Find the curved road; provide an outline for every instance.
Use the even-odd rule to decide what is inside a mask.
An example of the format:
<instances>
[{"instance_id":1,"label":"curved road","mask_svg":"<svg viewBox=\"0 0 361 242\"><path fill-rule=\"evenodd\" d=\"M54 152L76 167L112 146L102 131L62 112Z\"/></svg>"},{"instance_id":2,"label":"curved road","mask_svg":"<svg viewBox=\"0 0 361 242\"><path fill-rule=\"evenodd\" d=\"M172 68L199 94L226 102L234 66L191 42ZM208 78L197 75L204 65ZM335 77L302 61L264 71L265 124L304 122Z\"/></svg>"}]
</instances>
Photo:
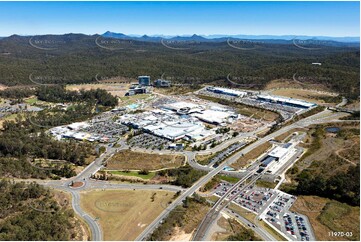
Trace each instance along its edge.
<instances>
[{"instance_id":1,"label":"curved road","mask_svg":"<svg viewBox=\"0 0 361 242\"><path fill-rule=\"evenodd\" d=\"M233 163L238 159L240 155L245 154L249 152L258 146L277 136L297 127L305 127L312 124L328 122L333 121L345 114L339 113L333 113L329 109L322 112L301 120L297 122L282 128L273 133L262 138L240 150L229 157L216 168L205 167L200 165L194 161L195 152L179 152L185 155L188 159L189 164L195 168L208 171L206 175L199 180L191 187L186 190L175 186L161 185L162 189L174 191L183 191L177 199L172 203L138 236L136 240L143 240L158 226L163 219L167 217L170 211L180 204L187 197L191 195L218 173L222 172L223 168ZM120 148L108 147L105 153L91 163L80 173L76 177L66 181L36 181L41 184L70 192L72 196L72 206L75 212L88 223L92 234L92 240L102 240L102 233L99 225L94 218L84 212L80 207L80 198L79 191L89 189L160 189L160 185L118 184L107 182L93 181L89 177L103 167L103 163L117 151L128 148L123 139L117 142ZM228 140L208 151L198 153L202 154L219 151L236 142L247 137L254 137L259 130L247 133ZM77 188L72 188L68 185L76 181L80 181L85 183L83 187ZM245 175L238 172L239 176ZM233 172L232 174L237 174Z\"/></svg>"},{"instance_id":2,"label":"curved road","mask_svg":"<svg viewBox=\"0 0 361 242\"><path fill-rule=\"evenodd\" d=\"M161 221L165 219L168 215L170 211L174 209L176 206L180 205L185 198L191 195L221 171L222 171L224 167L236 161L240 155L245 154L249 152L258 146L278 136L295 128L302 127L306 127L312 124L318 124L328 122L339 118L345 115L341 113L334 113L329 110L325 110L321 112L296 122L280 129L271 134L268 135L245 147L245 148L229 157L216 168L212 170L206 175L199 180L191 187L183 193L174 201L167 207L169 208L165 210L135 239L139 241L144 240L160 225Z\"/></svg>"}]
</instances>

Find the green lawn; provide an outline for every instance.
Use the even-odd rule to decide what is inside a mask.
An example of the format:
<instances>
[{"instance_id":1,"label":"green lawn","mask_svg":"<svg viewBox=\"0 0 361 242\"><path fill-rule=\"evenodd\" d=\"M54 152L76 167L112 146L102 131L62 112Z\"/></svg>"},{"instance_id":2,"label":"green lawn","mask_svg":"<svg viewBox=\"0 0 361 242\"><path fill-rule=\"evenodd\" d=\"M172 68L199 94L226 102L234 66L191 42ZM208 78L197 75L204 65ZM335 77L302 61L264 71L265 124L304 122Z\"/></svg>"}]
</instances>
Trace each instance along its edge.
<instances>
[{"instance_id":1,"label":"green lawn","mask_svg":"<svg viewBox=\"0 0 361 242\"><path fill-rule=\"evenodd\" d=\"M225 181L232 183L235 183L239 181L239 178L232 177L224 175L217 175L218 178Z\"/></svg>"},{"instance_id":2,"label":"green lawn","mask_svg":"<svg viewBox=\"0 0 361 242\"><path fill-rule=\"evenodd\" d=\"M30 98L23 100L26 102L24 103L31 104L31 105L37 102L39 100L35 97L31 98Z\"/></svg>"},{"instance_id":3,"label":"green lawn","mask_svg":"<svg viewBox=\"0 0 361 242\"><path fill-rule=\"evenodd\" d=\"M257 180L256 182L256 186L265 188L269 188L273 189L277 184L272 182L260 180Z\"/></svg>"},{"instance_id":4,"label":"green lawn","mask_svg":"<svg viewBox=\"0 0 361 242\"><path fill-rule=\"evenodd\" d=\"M216 203L219 199L219 197L218 196L212 195L212 196L205 198L208 200L214 203Z\"/></svg>"},{"instance_id":5,"label":"green lawn","mask_svg":"<svg viewBox=\"0 0 361 242\"><path fill-rule=\"evenodd\" d=\"M349 240L359 240L359 236L360 232L359 224L360 220L359 221L360 207L353 207L349 205L335 201L331 201L326 204L318 218L319 221L326 226L331 230L336 232L339 231L351 232L353 235L347 238ZM346 237L343 238L346 239Z\"/></svg>"},{"instance_id":6,"label":"green lawn","mask_svg":"<svg viewBox=\"0 0 361 242\"><path fill-rule=\"evenodd\" d=\"M121 100L121 105L129 105L134 103L138 100L143 100L151 97L150 94L137 94L137 95L121 97L118 98Z\"/></svg>"},{"instance_id":7,"label":"green lawn","mask_svg":"<svg viewBox=\"0 0 361 242\"><path fill-rule=\"evenodd\" d=\"M138 174L138 172L132 171L127 172L123 171L106 171L108 172L115 175L129 176L138 177L144 179L150 180L151 179L155 176L155 172L148 172L150 173L146 175Z\"/></svg>"}]
</instances>

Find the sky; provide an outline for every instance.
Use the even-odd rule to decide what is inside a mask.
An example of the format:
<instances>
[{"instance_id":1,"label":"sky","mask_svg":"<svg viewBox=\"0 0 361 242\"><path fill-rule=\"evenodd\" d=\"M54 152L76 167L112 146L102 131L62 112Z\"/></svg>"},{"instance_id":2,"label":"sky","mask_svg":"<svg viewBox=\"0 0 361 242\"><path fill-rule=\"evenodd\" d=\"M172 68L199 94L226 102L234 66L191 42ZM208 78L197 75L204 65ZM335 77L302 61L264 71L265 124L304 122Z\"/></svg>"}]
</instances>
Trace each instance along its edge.
<instances>
[{"instance_id":1,"label":"sky","mask_svg":"<svg viewBox=\"0 0 361 242\"><path fill-rule=\"evenodd\" d=\"M206 35L218 34L231 35L241 34L254 35L298 35L342 37L349 36L355 37L360 36L360 2L0 2L0 36L8 36L13 34L28 35L77 33L92 34L101 34L107 31L127 34L148 35L189 35L193 34Z\"/></svg>"}]
</instances>

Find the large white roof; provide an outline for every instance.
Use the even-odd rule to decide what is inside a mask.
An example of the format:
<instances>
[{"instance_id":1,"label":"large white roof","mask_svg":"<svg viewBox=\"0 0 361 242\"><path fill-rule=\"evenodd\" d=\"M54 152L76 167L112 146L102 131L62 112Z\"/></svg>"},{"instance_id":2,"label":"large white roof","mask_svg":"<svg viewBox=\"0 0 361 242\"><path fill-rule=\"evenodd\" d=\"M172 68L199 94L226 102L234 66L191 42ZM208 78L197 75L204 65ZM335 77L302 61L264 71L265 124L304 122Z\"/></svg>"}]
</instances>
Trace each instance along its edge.
<instances>
[{"instance_id":1,"label":"large white roof","mask_svg":"<svg viewBox=\"0 0 361 242\"><path fill-rule=\"evenodd\" d=\"M192 115L198 118L207 122L214 123L221 123L225 121L231 114L228 112L219 111L213 110L204 110L202 113L198 114L199 113Z\"/></svg>"},{"instance_id":2,"label":"large white roof","mask_svg":"<svg viewBox=\"0 0 361 242\"><path fill-rule=\"evenodd\" d=\"M286 148L280 147L278 146L272 150L269 154L269 156L275 157L278 158L282 158L288 151L288 149Z\"/></svg>"},{"instance_id":3,"label":"large white roof","mask_svg":"<svg viewBox=\"0 0 361 242\"><path fill-rule=\"evenodd\" d=\"M177 110L183 108L190 108L190 109L199 107L199 105L188 102L185 102L181 101L179 102L178 102L167 104L164 106L175 110Z\"/></svg>"},{"instance_id":4,"label":"large white roof","mask_svg":"<svg viewBox=\"0 0 361 242\"><path fill-rule=\"evenodd\" d=\"M77 122L75 123L69 124L68 127L75 130L82 128L89 127L90 125L88 123L84 122Z\"/></svg>"}]
</instances>

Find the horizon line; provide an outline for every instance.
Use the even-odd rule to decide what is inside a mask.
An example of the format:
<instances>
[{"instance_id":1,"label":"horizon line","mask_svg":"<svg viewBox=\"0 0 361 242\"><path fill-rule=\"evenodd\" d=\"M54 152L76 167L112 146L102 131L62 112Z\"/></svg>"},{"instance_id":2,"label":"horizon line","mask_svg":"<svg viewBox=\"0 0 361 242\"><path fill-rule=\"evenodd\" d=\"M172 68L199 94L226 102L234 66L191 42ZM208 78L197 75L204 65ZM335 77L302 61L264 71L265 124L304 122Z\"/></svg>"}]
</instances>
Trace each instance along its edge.
<instances>
[{"instance_id":1,"label":"horizon line","mask_svg":"<svg viewBox=\"0 0 361 242\"><path fill-rule=\"evenodd\" d=\"M129 34L121 32L118 32L106 31L103 33L94 33L90 34L81 32L57 33L53 33L31 34L21 34L15 33L8 35L0 35L0 37L4 38L13 36L15 35L25 37L30 36L53 35L59 35L78 34L91 36L96 35L100 35L100 36L108 32L110 33L117 34L123 34L129 37L141 37L145 36L152 37L163 37L167 38L178 37L191 37L195 35L198 36L211 39L218 38L226 37L245 36L263 36L268 37L266 36L279 37L285 37L289 36L296 37L317 37L340 38L360 38L360 36L342 36L322 35L318 35L296 34L241 34L243 33L237 34L216 34L218 33L210 34L195 34L197 33L189 34L177 34L173 35L169 34Z\"/></svg>"}]
</instances>

